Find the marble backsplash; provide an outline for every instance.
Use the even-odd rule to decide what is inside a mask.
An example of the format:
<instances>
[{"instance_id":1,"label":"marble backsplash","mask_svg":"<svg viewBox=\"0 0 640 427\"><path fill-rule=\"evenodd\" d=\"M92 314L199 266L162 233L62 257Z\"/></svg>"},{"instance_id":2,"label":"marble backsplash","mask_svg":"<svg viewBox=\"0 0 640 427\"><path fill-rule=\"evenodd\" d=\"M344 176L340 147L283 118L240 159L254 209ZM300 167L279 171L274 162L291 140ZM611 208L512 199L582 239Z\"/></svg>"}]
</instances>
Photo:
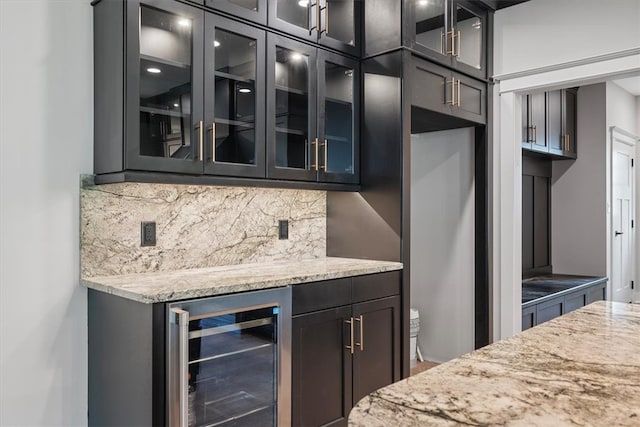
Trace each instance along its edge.
<instances>
[{"instance_id":1,"label":"marble backsplash","mask_svg":"<svg viewBox=\"0 0 640 427\"><path fill-rule=\"evenodd\" d=\"M84 176L81 181L81 273L83 277L89 277L207 267L244 263L317 258L326 256L326 191L136 183L93 185L93 176ZM141 221L156 221L156 246L141 247ZM278 239L278 220L289 219L289 238L283 241Z\"/></svg>"}]
</instances>

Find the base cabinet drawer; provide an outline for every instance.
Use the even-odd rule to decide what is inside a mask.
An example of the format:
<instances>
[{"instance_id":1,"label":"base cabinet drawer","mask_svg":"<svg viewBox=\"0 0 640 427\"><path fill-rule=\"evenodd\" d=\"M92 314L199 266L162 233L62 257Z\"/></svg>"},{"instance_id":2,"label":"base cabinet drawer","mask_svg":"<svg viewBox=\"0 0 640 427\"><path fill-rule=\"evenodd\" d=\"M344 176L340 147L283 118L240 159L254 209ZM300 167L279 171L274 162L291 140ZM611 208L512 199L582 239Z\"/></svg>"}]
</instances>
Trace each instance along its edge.
<instances>
[{"instance_id":1,"label":"base cabinet drawer","mask_svg":"<svg viewBox=\"0 0 640 427\"><path fill-rule=\"evenodd\" d=\"M534 306L532 307L527 307L522 310L522 329L523 331L532 327L537 324L536 319L536 307Z\"/></svg>"},{"instance_id":2,"label":"base cabinet drawer","mask_svg":"<svg viewBox=\"0 0 640 427\"><path fill-rule=\"evenodd\" d=\"M558 297L546 302L542 303L537 306L537 310L536 314L537 320L537 325L547 321L559 316L563 314L564 301L564 297Z\"/></svg>"}]
</instances>

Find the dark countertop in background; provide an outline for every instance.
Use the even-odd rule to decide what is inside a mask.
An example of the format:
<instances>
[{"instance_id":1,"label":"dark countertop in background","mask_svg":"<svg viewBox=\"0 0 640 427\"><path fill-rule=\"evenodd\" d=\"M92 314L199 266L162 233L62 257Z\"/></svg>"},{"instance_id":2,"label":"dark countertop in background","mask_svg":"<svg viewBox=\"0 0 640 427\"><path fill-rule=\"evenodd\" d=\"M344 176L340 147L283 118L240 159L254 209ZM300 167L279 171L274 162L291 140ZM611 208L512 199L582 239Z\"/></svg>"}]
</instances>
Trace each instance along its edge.
<instances>
[{"instance_id":1,"label":"dark countertop in background","mask_svg":"<svg viewBox=\"0 0 640 427\"><path fill-rule=\"evenodd\" d=\"M536 304L557 296L577 290L582 287L588 287L606 281L606 277L553 274L548 274L526 279L522 281L522 303L524 308L532 304Z\"/></svg>"}]
</instances>

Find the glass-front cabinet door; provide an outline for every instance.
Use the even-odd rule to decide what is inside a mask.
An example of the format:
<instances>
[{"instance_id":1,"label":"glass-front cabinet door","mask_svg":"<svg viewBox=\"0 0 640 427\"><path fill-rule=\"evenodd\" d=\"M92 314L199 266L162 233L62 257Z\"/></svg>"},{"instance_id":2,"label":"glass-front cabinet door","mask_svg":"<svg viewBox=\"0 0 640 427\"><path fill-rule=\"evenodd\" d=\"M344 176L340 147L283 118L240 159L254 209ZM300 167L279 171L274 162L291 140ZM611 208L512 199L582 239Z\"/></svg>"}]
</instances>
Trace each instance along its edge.
<instances>
[{"instance_id":1,"label":"glass-front cabinet door","mask_svg":"<svg viewBox=\"0 0 640 427\"><path fill-rule=\"evenodd\" d=\"M486 78L486 20L487 12L471 2L460 0L405 0L408 16L413 17L410 24L406 29L410 47L430 58L476 77Z\"/></svg>"},{"instance_id":2,"label":"glass-front cabinet door","mask_svg":"<svg viewBox=\"0 0 640 427\"><path fill-rule=\"evenodd\" d=\"M269 0L269 26L299 37L354 55L360 55L360 37L359 24L361 20L361 7L363 2L359 0Z\"/></svg>"},{"instance_id":3,"label":"glass-front cabinet door","mask_svg":"<svg viewBox=\"0 0 640 427\"><path fill-rule=\"evenodd\" d=\"M210 14L206 15L205 60L205 135L204 139L205 165L205 172L210 174L255 177L264 177L265 173L264 126L265 108L263 100L265 95L264 58L265 32L261 30Z\"/></svg>"},{"instance_id":4,"label":"glass-front cabinet door","mask_svg":"<svg viewBox=\"0 0 640 427\"><path fill-rule=\"evenodd\" d=\"M267 148L268 178L314 181L318 170L317 156L318 148L318 139L316 133L316 48L271 34L268 37L267 60Z\"/></svg>"},{"instance_id":5,"label":"glass-front cabinet door","mask_svg":"<svg viewBox=\"0 0 640 427\"><path fill-rule=\"evenodd\" d=\"M208 7L226 12L230 14L263 24L266 24L267 20L267 0L205 0Z\"/></svg>"},{"instance_id":6,"label":"glass-front cabinet door","mask_svg":"<svg viewBox=\"0 0 640 427\"><path fill-rule=\"evenodd\" d=\"M454 54L453 56L456 68L467 72L473 75L481 74L480 77L485 77L484 72L486 65L486 53L485 49L486 41L486 11L469 2L458 1L453 4L453 16L455 23L453 38L455 46L453 46Z\"/></svg>"},{"instance_id":7,"label":"glass-front cabinet door","mask_svg":"<svg viewBox=\"0 0 640 427\"><path fill-rule=\"evenodd\" d=\"M127 113L127 145L125 155L125 165L126 169L188 173L201 173L203 167L201 146L203 134L202 75L203 64L202 39L204 15L202 11L179 3L150 0L143 3L135 1L127 2Z\"/></svg>"},{"instance_id":8,"label":"glass-front cabinet door","mask_svg":"<svg viewBox=\"0 0 640 427\"><path fill-rule=\"evenodd\" d=\"M318 66L319 72L318 79L320 83L318 91L319 143L317 147L317 154L313 154L313 158L318 158L319 181L326 182L357 183L358 179L357 161L358 157L358 111L355 100L359 99L359 75L358 62L341 56L322 51L318 58Z\"/></svg>"}]
</instances>

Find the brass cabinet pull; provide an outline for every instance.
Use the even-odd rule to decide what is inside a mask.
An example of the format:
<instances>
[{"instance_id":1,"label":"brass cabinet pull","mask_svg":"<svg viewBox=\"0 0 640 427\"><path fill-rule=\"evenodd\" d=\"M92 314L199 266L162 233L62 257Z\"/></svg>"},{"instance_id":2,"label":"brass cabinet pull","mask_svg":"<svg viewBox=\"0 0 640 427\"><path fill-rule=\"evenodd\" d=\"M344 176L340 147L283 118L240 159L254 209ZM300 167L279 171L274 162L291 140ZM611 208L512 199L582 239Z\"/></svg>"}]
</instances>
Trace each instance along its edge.
<instances>
[{"instance_id":1,"label":"brass cabinet pull","mask_svg":"<svg viewBox=\"0 0 640 427\"><path fill-rule=\"evenodd\" d=\"M359 318L352 319L355 321L359 322L359 338L360 342L356 342L354 346L359 346L361 351L364 351L364 334L363 329L364 331L363 322L363 315L360 315Z\"/></svg>"},{"instance_id":2,"label":"brass cabinet pull","mask_svg":"<svg viewBox=\"0 0 640 427\"><path fill-rule=\"evenodd\" d=\"M319 168L319 142L318 138L315 138L311 144L315 146L315 150L314 163L311 164L311 169L315 169L317 171Z\"/></svg>"},{"instance_id":3,"label":"brass cabinet pull","mask_svg":"<svg viewBox=\"0 0 640 427\"><path fill-rule=\"evenodd\" d=\"M460 107L461 105L461 81L459 78L457 81L457 106Z\"/></svg>"},{"instance_id":4,"label":"brass cabinet pull","mask_svg":"<svg viewBox=\"0 0 640 427\"><path fill-rule=\"evenodd\" d=\"M457 47L456 51L454 55L457 59L458 58L460 57L461 45L461 33L458 29L457 34Z\"/></svg>"},{"instance_id":5,"label":"brass cabinet pull","mask_svg":"<svg viewBox=\"0 0 640 427\"><path fill-rule=\"evenodd\" d=\"M451 87L451 99L446 101L445 103L449 105L456 105L455 86L455 78L452 78L451 81L448 81L447 79L446 84L449 85L450 83Z\"/></svg>"},{"instance_id":6,"label":"brass cabinet pull","mask_svg":"<svg viewBox=\"0 0 640 427\"><path fill-rule=\"evenodd\" d=\"M454 41L455 36L455 32L452 28L452 30L447 32L447 35L450 39L450 47L451 48L447 47L446 54L448 55L455 56L455 43L454 45L455 39Z\"/></svg>"},{"instance_id":7,"label":"brass cabinet pull","mask_svg":"<svg viewBox=\"0 0 640 427\"><path fill-rule=\"evenodd\" d=\"M349 350L351 354L354 354L354 324L354 320L352 316L349 320L345 320L345 324L346 323L350 325L350 345L346 345L345 348Z\"/></svg>"},{"instance_id":8,"label":"brass cabinet pull","mask_svg":"<svg viewBox=\"0 0 640 427\"><path fill-rule=\"evenodd\" d=\"M440 53L443 54L445 54L445 36L446 38L445 32L441 31L441 49Z\"/></svg>"},{"instance_id":9,"label":"brass cabinet pull","mask_svg":"<svg viewBox=\"0 0 640 427\"><path fill-rule=\"evenodd\" d=\"M328 12L329 6L329 0L326 0L324 8L323 7L325 14L325 26L324 30L320 31L320 33L324 33L322 32L329 34L329 16Z\"/></svg>"},{"instance_id":10,"label":"brass cabinet pull","mask_svg":"<svg viewBox=\"0 0 640 427\"><path fill-rule=\"evenodd\" d=\"M216 133L215 122L213 122L207 129L211 134L211 149L212 147L211 154L211 161L214 162L216 161L215 158L216 155L215 152L216 147L215 146Z\"/></svg>"},{"instance_id":11,"label":"brass cabinet pull","mask_svg":"<svg viewBox=\"0 0 640 427\"><path fill-rule=\"evenodd\" d=\"M320 0L316 0L316 31L320 34L322 33L321 28L321 13Z\"/></svg>"},{"instance_id":12,"label":"brass cabinet pull","mask_svg":"<svg viewBox=\"0 0 640 427\"><path fill-rule=\"evenodd\" d=\"M322 165L320 167L321 170L327 171L328 157L328 140L324 138L323 147L324 161Z\"/></svg>"},{"instance_id":13,"label":"brass cabinet pull","mask_svg":"<svg viewBox=\"0 0 640 427\"><path fill-rule=\"evenodd\" d=\"M204 145L204 139L203 130L204 126L203 125L203 121L199 121L197 127L199 135L199 160L202 161L204 160L204 155L203 151Z\"/></svg>"}]
</instances>

